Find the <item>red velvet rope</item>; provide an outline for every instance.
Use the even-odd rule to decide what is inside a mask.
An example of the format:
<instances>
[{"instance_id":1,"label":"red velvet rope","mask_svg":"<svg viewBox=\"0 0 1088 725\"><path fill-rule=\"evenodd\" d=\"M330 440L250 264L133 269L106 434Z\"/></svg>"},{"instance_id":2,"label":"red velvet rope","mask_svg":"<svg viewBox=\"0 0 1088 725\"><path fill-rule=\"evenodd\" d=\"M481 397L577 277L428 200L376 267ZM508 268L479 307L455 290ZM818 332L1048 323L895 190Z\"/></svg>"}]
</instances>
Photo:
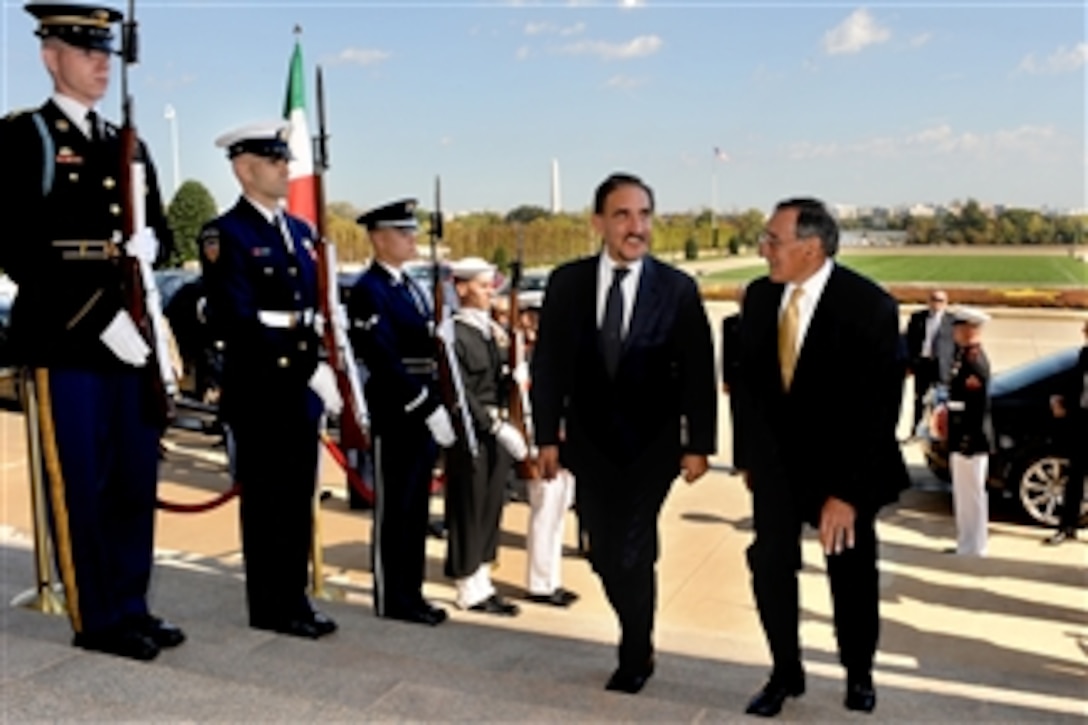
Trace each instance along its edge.
<instances>
[{"instance_id":1,"label":"red velvet rope","mask_svg":"<svg viewBox=\"0 0 1088 725\"><path fill-rule=\"evenodd\" d=\"M238 483L234 483L231 488L208 501L194 504L181 504L158 499L156 503L158 509L175 513L201 513L212 509L222 505L236 496L240 493L240 487Z\"/></svg>"}]
</instances>

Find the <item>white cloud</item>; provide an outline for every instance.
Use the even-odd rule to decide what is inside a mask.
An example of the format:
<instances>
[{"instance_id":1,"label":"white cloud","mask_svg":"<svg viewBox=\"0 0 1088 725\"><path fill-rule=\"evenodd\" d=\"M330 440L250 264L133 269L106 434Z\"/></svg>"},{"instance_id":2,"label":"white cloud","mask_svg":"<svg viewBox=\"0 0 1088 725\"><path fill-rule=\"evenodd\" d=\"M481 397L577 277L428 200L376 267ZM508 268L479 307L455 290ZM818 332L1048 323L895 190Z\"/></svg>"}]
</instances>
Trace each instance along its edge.
<instances>
[{"instance_id":1,"label":"white cloud","mask_svg":"<svg viewBox=\"0 0 1088 725\"><path fill-rule=\"evenodd\" d=\"M1052 125L1027 125L987 132L957 131L949 123L939 123L916 132L898 136L878 136L851 143L832 142L816 143L805 141L795 143L785 147L785 154L790 160L835 159L858 157L889 159L910 156L935 156L968 155L979 161L1011 154L1039 157L1064 145L1065 141Z\"/></svg>"},{"instance_id":2,"label":"white cloud","mask_svg":"<svg viewBox=\"0 0 1088 725\"><path fill-rule=\"evenodd\" d=\"M933 39L933 33L929 32L924 32L910 38L908 42L910 47L915 48L928 44Z\"/></svg>"},{"instance_id":3,"label":"white cloud","mask_svg":"<svg viewBox=\"0 0 1088 725\"><path fill-rule=\"evenodd\" d=\"M645 0L619 0L619 5L623 8L634 8L636 7L645 6L646 4Z\"/></svg>"},{"instance_id":4,"label":"white cloud","mask_svg":"<svg viewBox=\"0 0 1088 725\"><path fill-rule=\"evenodd\" d=\"M864 7L855 11L837 26L826 32L823 39L823 47L825 52L830 55L857 53L867 46L883 43L890 39L891 31L886 27L880 26L868 11Z\"/></svg>"},{"instance_id":5,"label":"white cloud","mask_svg":"<svg viewBox=\"0 0 1088 725\"><path fill-rule=\"evenodd\" d=\"M529 46L521 46L516 50L515 56L517 60L524 60L531 56L531 51Z\"/></svg>"},{"instance_id":6,"label":"white cloud","mask_svg":"<svg viewBox=\"0 0 1088 725\"><path fill-rule=\"evenodd\" d=\"M382 50L366 48L346 48L330 58L328 62L331 64L356 64L364 66L368 66L381 63L391 57L391 53Z\"/></svg>"},{"instance_id":7,"label":"white cloud","mask_svg":"<svg viewBox=\"0 0 1088 725\"><path fill-rule=\"evenodd\" d=\"M625 43L611 43L604 41L584 40L558 47L556 51L563 54L574 55L594 55L604 60L615 60L628 59L652 55L660 50L664 43L658 35L643 35L635 38Z\"/></svg>"},{"instance_id":8,"label":"white cloud","mask_svg":"<svg viewBox=\"0 0 1088 725\"><path fill-rule=\"evenodd\" d=\"M568 26L558 26L549 22L530 22L525 25L523 29L524 34L532 36L536 35L557 34L563 36L571 36L580 34L585 31L587 26L584 22L578 22Z\"/></svg>"},{"instance_id":9,"label":"white cloud","mask_svg":"<svg viewBox=\"0 0 1088 725\"><path fill-rule=\"evenodd\" d=\"M1082 42L1069 49L1062 45L1043 60L1037 60L1034 54L1028 54L1021 61L1017 69L1020 73L1035 74L1072 72L1077 70L1088 63L1088 42Z\"/></svg>"},{"instance_id":10,"label":"white cloud","mask_svg":"<svg viewBox=\"0 0 1088 725\"><path fill-rule=\"evenodd\" d=\"M606 82L606 86L610 88L630 90L646 84L646 78L638 78L620 74L611 77Z\"/></svg>"}]
</instances>

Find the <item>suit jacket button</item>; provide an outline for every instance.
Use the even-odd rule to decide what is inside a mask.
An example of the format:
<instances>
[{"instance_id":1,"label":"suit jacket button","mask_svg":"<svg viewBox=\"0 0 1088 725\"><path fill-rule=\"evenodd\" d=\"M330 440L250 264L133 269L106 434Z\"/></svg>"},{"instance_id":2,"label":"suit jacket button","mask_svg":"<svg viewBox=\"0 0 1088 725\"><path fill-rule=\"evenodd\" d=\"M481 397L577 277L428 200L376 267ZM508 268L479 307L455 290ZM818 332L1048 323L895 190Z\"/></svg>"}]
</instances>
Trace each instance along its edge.
<instances>
[{"instance_id":1,"label":"suit jacket button","mask_svg":"<svg viewBox=\"0 0 1088 725\"><path fill-rule=\"evenodd\" d=\"M297 268L292 266L288 268L288 271L291 276L296 276L297 274Z\"/></svg>"},{"instance_id":2,"label":"suit jacket button","mask_svg":"<svg viewBox=\"0 0 1088 725\"><path fill-rule=\"evenodd\" d=\"M114 188L116 181L111 177L105 177L103 180L103 188L110 189Z\"/></svg>"},{"instance_id":3,"label":"suit jacket button","mask_svg":"<svg viewBox=\"0 0 1088 725\"><path fill-rule=\"evenodd\" d=\"M308 345L306 341L300 341L298 344L298 349L301 351L306 351L308 347Z\"/></svg>"},{"instance_id":4,"label":"suit jacket button","mask_svg":"<svg viewBox=\"0 0 1088 725\"><path fill-rule=\"evenodd\" d=\"M121 213L121 207L117 204L111 204L109 208L110 213L115 216L119 216Z\"/></svg>"},{"instance_id":5,"label":"suit jacket button","mask_svg":"<svg viewBox=\"0 0 1088 725\"><path fill-rule=\"evenodd\" d=\"M280 368L287 368L290 363L289 359L286 357L280 357L277 362Z\"/></svg>"},{"instance_id":6,"label":"suit jacket button","mask_svg":"<svg viewBox=\"0 0 1088 725\"><path fill-rule=\"evenodd\" d=\"M69 180L72 182L77 182L79 177L78 173L72 171L69 175Z\"/></svg>"}]
</instances>

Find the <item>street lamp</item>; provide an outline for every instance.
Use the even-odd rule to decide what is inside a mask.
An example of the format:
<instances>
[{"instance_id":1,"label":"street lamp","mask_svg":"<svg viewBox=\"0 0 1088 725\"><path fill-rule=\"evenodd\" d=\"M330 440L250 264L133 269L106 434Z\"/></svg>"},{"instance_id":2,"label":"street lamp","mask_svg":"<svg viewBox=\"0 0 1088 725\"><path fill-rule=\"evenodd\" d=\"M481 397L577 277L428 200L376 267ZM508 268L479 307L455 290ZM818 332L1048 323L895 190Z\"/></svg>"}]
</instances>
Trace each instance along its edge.
<instances>
[{"instance_id":1,"label":"street lamp","mask_svg":"<svg viewBox=\"0 0 1088 725\"><path fill-rule=\"evenodd\" d=\"M172 162L173 180L173 195L177 195L176 194L180 186L180 167L178 137L177 120L177 115L175 109L171 104L166 104L164 111L164 118L170 123L171 131Z\"/></svg>"}]
</instances>

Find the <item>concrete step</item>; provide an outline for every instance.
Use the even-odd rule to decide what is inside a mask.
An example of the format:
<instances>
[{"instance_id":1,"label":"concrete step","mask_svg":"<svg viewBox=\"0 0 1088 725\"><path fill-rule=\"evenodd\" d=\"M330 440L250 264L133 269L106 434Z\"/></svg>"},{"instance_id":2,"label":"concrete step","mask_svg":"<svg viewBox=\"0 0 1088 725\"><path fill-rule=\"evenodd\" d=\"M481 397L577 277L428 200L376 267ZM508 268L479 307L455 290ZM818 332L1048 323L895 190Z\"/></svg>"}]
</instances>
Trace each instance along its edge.
<instances>
[{"instance_id":1,"label":"concrete step","mask_svg":"<svg viewBox=\"0 0 1088 725\"><path fill-rule=\"evenodd\" d=\"M329 602L321 606L341 624L338 633L315 643L247 628L239 570L166 557L156 569L155 609L186 628L190 641L147 664L84 652L69 646L70 633L64 619L17 608L5 610L0 685L4 720L274 721L359 720L465 721L738 721L748 696L763 682L765 666L742 661L749 644L702 632L667 632L667 638L678 643L687 636L705 639L728 660L672 654L683 647L659 653L657 674L637 698L602 690L613 663L614 647L586 634L601 630L601 623L567 611L547 611L556 624L531 633L516 628L518 621L457 612L448 624L435 628L376 619L367 605ZM895 676L880 672L880 720L1024 721L1038 719L1038 711L935 691L920 702L918 683L895 684ZM841 709L842 676L830 655L809 663L809 694L788 705L783 718L810 721L865 719ZM9 544L0 546L1 592L12 593L12 582L31 582L31 556L25 547ZM1051 711L1055 723L1064 717Z\"/></svg>"}]
</instances>

